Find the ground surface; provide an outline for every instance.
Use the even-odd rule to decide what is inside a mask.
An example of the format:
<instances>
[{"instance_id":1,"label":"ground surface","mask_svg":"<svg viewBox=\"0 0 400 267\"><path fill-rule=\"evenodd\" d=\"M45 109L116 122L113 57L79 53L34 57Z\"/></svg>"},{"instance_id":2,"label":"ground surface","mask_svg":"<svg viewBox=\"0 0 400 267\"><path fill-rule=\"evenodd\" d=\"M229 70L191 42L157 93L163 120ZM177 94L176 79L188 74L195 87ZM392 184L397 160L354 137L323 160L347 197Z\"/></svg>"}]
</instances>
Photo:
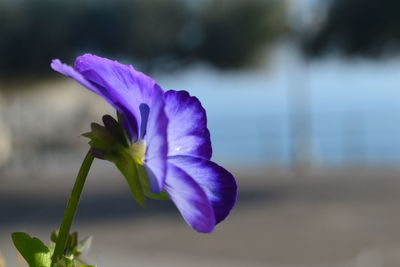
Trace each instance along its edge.
<instances>
[{"instance_id":1,"label":"ground surface","mask_svg":"<svg viewBox=\"0 0 400 267\"><path fill-rule=\"evenodd\" d=\"M240 190L238 205L228 219L220 225L212 235L197 234L187 226L169 202L150 202L146 210L141 209L132 200L122 178L116 173L90 175L74 227L83 235L94 234L94 246L86 259L102 267L123 266L148 267L152 266L179 267L201 266L220 267L230 266L313 267L363 267L400 266L400 171L366 169L341 171L337 170L298 174L287 171L283 172L262 171L250 173L236 172ZM47 240L49 231L57 227L73 179L60 176L49 178L24 178L22 187L20 178L6 177L0 178L0 250L6 255L9 266L16 266L14 253L8 234L13 231L26 231Z\"/></svg>"}]
</instances>

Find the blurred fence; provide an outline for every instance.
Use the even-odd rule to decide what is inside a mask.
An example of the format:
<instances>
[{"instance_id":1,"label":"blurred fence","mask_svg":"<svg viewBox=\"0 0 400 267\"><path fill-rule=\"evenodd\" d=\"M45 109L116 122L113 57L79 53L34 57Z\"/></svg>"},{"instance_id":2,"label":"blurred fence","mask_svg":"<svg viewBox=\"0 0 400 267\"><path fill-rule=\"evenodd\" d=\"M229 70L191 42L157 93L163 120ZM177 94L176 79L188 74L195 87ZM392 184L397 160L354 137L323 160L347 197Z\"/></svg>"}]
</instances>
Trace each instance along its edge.
<instances>
[{"instance_id":1,"label":"blurred fence","mask_svg":"<svg viewBox=\"0 0 400 267\"><path fill-rule=\"evenodd\" d=\"M310 115L310 128L307 132L309 136L302 136L302 131L297 131L298 127L293 117L280 115L270 116L251 117L238 120L237 118L220 118L216 120L210 119L213 136L215 156L219 159L228 163L238 163L261 167L268 166L293 167L306 164L316 167L332 167L395 166L400 163L400 127L395 122L395 113L357 113L353 117L346 112Z\"/></svg>"},{"instance_id":2,"label":"blurred fence","mask_svg":"<svg viewBox=\"0 0 400 267\"><path fill-rule=\"evenodd\" d=\"M209 126L212 133L215 160L222 163L236 166L267 167L276 167L287 168L306 165L314 167L338 167L395 166L400 163L400 126L389 119L387 114L367 114L359 113L355 116L350 116L346 112L336 114L319 114L311 117L310 135L298 137L300 133L295 130L293 118L289 116L277 115L238 118L225 116L209 117ZM14 116L23 116L15 119L13 124L3 122L0 134L1 136L3 161L0 169L1 173L34 174L40 175L44 172L59 172L74 171L82 158L85 148L86 140L76 138L85 128L82 121L89 123L91 117L85 109L70 115L73 117L69 119L62 118L63 124L50 112L38 115L39 120L20 119L24 116L13 110ZM22 109L21 114L28 112ZM32 130L38 127L43 130ZM5 153L9 154L6 158Z\"/></svg>"}]
</instances>

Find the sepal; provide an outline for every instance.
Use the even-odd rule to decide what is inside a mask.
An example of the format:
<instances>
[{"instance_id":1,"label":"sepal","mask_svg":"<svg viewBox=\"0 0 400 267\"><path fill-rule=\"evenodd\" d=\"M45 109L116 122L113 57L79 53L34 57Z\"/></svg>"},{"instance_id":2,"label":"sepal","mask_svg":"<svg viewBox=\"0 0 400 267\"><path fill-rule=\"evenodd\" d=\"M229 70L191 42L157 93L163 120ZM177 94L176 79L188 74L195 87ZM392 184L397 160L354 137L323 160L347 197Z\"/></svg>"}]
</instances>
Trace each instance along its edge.
<instances>
[{"instance_id":1,"label":"sepal","mask_svg":"<svg viewBox=\"0 0 400 267\"><path fill-rule=\"evenodd\" d=\"M105 127L109 133L113 136L115 140L121 144L126 147L129 147L129 139L126 133L119 122L117 121L111 116L107 114L108 115L104 115L102 119Z\"/></svg>"},{"instance_id":2,"label":"sepal","mask_svg":"<svg viewBox=\"0 0 400 267\"><path fill-rule=\"evenodd\" d=\"M112 157L113 152L119 144L118 143L108 131L105 127L101 125L96 123L92 123L91 126L91 131L83 134L81 135L90 139L89 144L93 150L97 151L98 153L102 153L105 158L108 157Z\"/></svg>"},{"instance_id":3,"label":"sepal","mask_svg":"<svg viewBox=\"0 0 400 267\"><path fill-rule=\"evenodd\" d=\"M111 160L117 167L126 179L129 186L132 194L135 200L143 207L145 206L145 198L142 185L139 176L137 168L137 164L131 154L130 154L128 149L120 149L117 155Z\"/></svg>"},{"instance_id":4,"label":"sepal","mask_svg":"<svg viewBox=\"0 0 400 267\"><path fill-rule=\"evenodd\" d=\"M114 118L109 115L104 115L103 120L104 126L96 123L91 123L91 131L81 135L90 139L89 144L91 147L91 152L95 157L113 162L126 179L134 198L141 206L145 206L145 198L141 182L138 172L136 163L131 152L127 135L119 123Z\"/></svg>"},{"instance_id":5,"label":"sepal","mask_svg":"<svg viewBox=\"0 0 400 267\"><path fill-rule=\"evenodd\" d=\"M145 197L161 200L170 199L166 192L155 194L151 191L149 179L147 173L143 164L136 158L138 153L130 143L128 136L121 124L123 122L120 115L118 113L118 121L109 115L103 116L103 120L104 126L97 123L91 123L91 131L81 135L90 139L89 144L91 147L91 153L97 158L107 160L114 163L125 178L129 186L131 192L134 198L141 206L145 206ZM144 152L139 151L139 154ZM140 145L135 147L137 149Z\"/></svg>"}]
</instances>

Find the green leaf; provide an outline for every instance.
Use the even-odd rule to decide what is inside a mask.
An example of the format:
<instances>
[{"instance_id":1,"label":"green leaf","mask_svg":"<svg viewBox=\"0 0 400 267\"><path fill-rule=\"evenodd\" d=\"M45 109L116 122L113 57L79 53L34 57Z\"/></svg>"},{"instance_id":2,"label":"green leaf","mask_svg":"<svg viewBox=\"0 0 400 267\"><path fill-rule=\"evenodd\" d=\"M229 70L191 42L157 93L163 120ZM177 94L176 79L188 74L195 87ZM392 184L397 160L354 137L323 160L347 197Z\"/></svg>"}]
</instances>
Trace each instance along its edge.
<instances>
[{"instance_id":1,"label":"green leaf","mask_svg":"<svg viewBox=\"0 0 400 267\"><path fill-rule=\"evenodd\" d=\"M75 261L72 259L66 258L68 257L63 256L61 259L56 262L54 267L76 267Z\"/></svg>"},{"instance_id":2,"label":"green leaf","mask_svg":"<svg viewBox=\"0 0 400 267\"><path fill-rule=\"evenodd\" d=\"M17 249L27 262L30 267L51 267L51 254L48 248L39 239L30 237L28 234L21 232L16 232L12 234L12 239L14 244Z\"/></svg>"}]
</instances>

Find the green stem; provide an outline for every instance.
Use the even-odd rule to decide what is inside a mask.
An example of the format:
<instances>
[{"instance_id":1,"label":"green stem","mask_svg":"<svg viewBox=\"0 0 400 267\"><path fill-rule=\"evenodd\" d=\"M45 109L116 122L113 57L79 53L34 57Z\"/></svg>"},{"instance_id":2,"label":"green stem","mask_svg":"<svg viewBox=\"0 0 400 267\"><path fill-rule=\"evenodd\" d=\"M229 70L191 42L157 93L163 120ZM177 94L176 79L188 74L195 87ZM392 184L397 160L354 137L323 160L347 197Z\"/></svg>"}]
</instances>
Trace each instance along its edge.
<instances>
[{"instance_id":1,"label":"green stem","mask_svg":"<svg viewBox=\"0 0 400 267\"><path fill-rule=\"evenodd\" d=\"M77 210L81 195L89 170L94 159L94 157L89 150L82 164L78 174L73 188L69 199L67 205L61 224L58 235L54 252L52 258L52 266L60 259L65 249L65 247L73 219Z\"/></svg>"}]
</instances>

